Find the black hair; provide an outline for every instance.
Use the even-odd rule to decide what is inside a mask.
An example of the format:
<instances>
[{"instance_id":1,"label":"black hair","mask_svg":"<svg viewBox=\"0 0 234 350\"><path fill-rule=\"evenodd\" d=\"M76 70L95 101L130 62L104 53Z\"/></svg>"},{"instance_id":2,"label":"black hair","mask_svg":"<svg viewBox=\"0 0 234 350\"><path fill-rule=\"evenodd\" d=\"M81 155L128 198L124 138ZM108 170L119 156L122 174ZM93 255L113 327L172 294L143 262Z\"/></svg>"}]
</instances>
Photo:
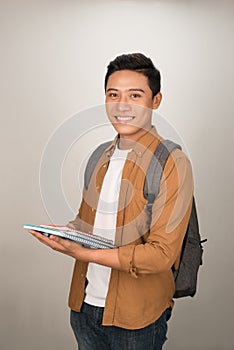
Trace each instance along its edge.
<instances>
[{"instance_id":1,"label":"black hair","mask_svg":"<svg viewBox=\"0 0 234 350\"><path fill-rule=\"evenodd\" d=\"M161 87L161 76L159 71L154 65L151 59L140 53L134 53L130 54L125 54L118 56L112 61L108 64L105 80L104 86L106 91L107 82L111 74L117 71L124 70L128 70L135 71L142 74L148 78L148 84L151 90L154 97L160 91Z\"/></svg>"}]
</instances>

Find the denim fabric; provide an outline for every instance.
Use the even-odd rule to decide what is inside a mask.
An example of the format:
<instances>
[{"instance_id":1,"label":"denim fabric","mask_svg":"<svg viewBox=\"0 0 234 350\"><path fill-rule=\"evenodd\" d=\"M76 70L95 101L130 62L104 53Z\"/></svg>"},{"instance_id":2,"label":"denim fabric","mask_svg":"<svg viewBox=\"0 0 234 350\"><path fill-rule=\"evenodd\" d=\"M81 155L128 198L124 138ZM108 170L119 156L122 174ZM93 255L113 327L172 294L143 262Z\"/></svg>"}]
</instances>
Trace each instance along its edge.
<instances>
[{"instance_id":1,"label":"denim fabric","mask_svg":"<svg viewBox=\"0 0 234 350\"><path fill-rule=\"evenodd\" d=\"M102 326L103 308L89 305L84 303L80 313L71 310L71 325L77 341L79 350L155 350L161 350L163 345L166 340L167 326L167 322L171 315L171 308L165 310L158 320L144 328L135 330L129 330L113 326Z\"/></svg>"}]
</instances>

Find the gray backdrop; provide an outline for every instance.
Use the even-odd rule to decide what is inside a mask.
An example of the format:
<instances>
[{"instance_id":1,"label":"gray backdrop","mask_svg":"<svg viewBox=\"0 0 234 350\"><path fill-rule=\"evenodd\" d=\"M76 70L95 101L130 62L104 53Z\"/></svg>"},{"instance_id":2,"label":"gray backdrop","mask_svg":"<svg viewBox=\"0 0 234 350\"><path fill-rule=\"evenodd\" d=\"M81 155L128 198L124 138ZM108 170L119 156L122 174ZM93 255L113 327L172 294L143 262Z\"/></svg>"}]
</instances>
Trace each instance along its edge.
<instances>
[{"instance_id":1,"label":"gray backdrop","mask_svg":"<svg viewBox=\"0 0 234 350\"><path fill-rule=\"evenodd\" d=\"M52 350L77 349L69 324L69 311L67 307L67 299L73 263L72 259L54 252L41 245L22 229L23 223L48 223L50 214L46 211L40 195L39 172L42 154L50 136L65 120L79 111L86 110L102 104L104 100L103 80L107 63L118 54L139 51L151 57L162 73L164 99L159 111L181 135L191 157L195 176L195 188L199 211L200 225L203 236L209 238L205 248L204 265L199 274L199 290L196 298L177 301L170 324L169 337L165 350L234 350L234 337L232 317L233 307L233 180L234 176L233 155L233 64L234 60L233 37L233 19L234 1L153 0L149 1L90 1L66 0L48 1L2 0L0 15L1 59L0 67L1 153L1 214L0 271L0 350L41 350ZM106 125L99 130L93 130L71 149L64 162L62 185L67 202L74 215L80 200L80 179L78 175L90 150L95 144L109 137L112 132ZM61 217L61 221L73 219Z\"/></svg>"}]
</instances>

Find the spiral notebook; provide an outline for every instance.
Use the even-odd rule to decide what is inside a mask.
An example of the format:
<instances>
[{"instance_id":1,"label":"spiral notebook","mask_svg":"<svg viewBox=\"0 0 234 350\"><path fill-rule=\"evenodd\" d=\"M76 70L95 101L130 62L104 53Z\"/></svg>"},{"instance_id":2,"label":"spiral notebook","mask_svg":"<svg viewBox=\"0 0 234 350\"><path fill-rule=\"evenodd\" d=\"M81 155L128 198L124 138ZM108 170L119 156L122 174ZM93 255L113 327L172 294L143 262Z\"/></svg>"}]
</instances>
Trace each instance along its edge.
<instances>
[{"instance_id":1,"label":"spiral notebook","mask_svg":"<svg viewBox=\"0 0 234 350\"><path fill-rule=\"evenodd\" d=\"M115 248L115 246L112 240L107 239L97 235L81 232L83 231L75 230L71 229L67 227L44 225L40 225L24 224L24 229L37 231L47 236L52 235L58 236L67 239L71 240L83 245L83 246L88 248L103 249L110 249Z\"/></svg>"}]
</instances>

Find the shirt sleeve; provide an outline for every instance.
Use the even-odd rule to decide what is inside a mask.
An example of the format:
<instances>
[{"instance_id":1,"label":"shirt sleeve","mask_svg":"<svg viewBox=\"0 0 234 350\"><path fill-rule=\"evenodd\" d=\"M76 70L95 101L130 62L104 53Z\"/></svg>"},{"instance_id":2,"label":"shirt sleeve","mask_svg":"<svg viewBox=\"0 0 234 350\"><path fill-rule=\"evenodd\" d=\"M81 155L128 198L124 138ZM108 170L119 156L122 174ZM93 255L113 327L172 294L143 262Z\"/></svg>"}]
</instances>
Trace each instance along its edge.
<instances>
[{"instance_id":1,"label":"shirt sleeve","mask_svg":"<svg viewBox=\"0 0 234 350\"><path fill-rule=\"evenodd\" d=\"M160 191L153 205L152 212L152 219L149 234L145 243L136 245L132 244L120 247L119 250L119 257L122 268L134 277L138 277L139 274L146 274L159 273L170 270L173 265L180 255L182 245L189 219L192 205L193 189L193 180L191 163L182 151L175 149L169 157L166 163L160 185Z\"/></svg>"}]
</instances>

